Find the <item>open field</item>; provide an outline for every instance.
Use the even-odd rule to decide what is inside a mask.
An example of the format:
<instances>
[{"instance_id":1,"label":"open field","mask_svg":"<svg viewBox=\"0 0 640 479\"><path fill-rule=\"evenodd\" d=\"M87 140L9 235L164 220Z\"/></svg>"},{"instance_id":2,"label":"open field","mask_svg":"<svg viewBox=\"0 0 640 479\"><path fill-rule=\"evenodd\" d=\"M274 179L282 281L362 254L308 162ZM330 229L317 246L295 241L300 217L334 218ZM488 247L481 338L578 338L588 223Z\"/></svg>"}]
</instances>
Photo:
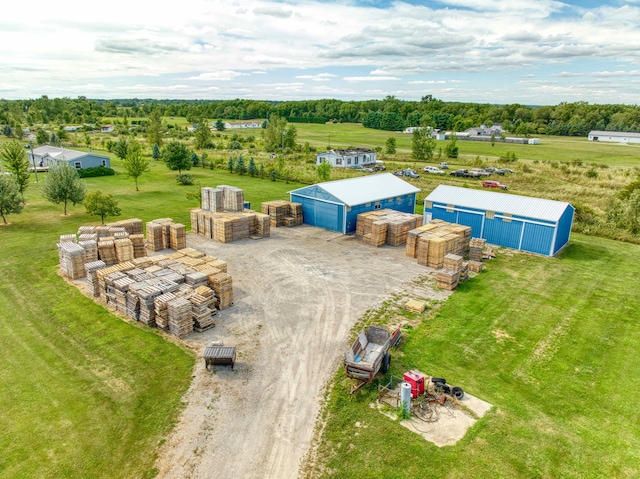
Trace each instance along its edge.
<instances>
[{"instance_id":1,"label":"open field","mask_svg":"<svg viewBox=\"0 0 640 479\"><path fill-rule=\"evenodd\" d=\"M524 254L503 253L487 265L486 271L462 286L441 308L422 317L404 313L415 325L403 347L393 356L392 373L396 376L413 367L448 380L472 394L495 405L492 411L472 427L465 438L455 446L438 448L368 406L376 397L374 385L351 398L344 372L337 372L324 417L326 425L320 448L321 477L356 477L366 470L368 477L424 477L436 470L443 477L558 477L636 477L640 472L640 460L636 452L640 446L636 414L636 391L640 384L636 371L640 364L637 348L640 338L636 322L640 299L635 292L638 246L574 234L571 245L557 258L541 258ZM382 308L380 320L402 312Z\"/></svg>"}]
</instances>

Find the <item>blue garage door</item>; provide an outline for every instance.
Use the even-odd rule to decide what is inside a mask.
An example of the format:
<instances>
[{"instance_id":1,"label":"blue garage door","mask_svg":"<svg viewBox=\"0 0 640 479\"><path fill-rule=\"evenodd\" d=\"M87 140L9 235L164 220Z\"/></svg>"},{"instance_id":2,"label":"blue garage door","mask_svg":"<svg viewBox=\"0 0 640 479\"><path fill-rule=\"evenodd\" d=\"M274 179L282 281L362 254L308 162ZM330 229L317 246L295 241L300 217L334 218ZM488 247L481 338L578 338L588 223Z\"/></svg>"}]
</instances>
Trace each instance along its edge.
<instances>
[{"instance_id":1,"label":"blue garage door","mask_svg":"<svg viewBox=\"0 0 640 479\"><path fill-rule=\"evenodd\" d=\"M492 220L488 219L485 221L484 236L487 242L490 243L515 249L519 248L523 224L521 221L513 220L510 222L504 221L500 218L496 218Z\"/></svg>"},{"instance_id":2,"label":"blue garage door","mask_svg":"<svg viewBox=\"0 0 640 479\"><path fill-rule=\"evenodd\" d=\"M343 208L339 205L317 201L315 204L316 209L315 212L315 226L338 232L342 232L343 221L342 218L342 212Z\"/></svg>"},{"instance_id":3,"label":"blue garage door","mask_svg":"<svg viewBox=\"0 0 640 479\"><path fill-rule=\"evenodd\" d=\"M550 253L553 237L554 227L528 223L525 223L525 229L522 244L522 250L545 255L549 255Z\"/></svg>"},{"instance_id":4,"label":"blue garage door","mask_svg":"<svg viewBox=\"0 0 640 479\"><path fill-rule=\"evenodd\" d=\"M469 226L472 228L471 237L477 238L481 238L482 226L482 221L483 215L479 214L470 213L464 212L458 212L458 223L462 225Z\"/></svg>"}]
</instances>

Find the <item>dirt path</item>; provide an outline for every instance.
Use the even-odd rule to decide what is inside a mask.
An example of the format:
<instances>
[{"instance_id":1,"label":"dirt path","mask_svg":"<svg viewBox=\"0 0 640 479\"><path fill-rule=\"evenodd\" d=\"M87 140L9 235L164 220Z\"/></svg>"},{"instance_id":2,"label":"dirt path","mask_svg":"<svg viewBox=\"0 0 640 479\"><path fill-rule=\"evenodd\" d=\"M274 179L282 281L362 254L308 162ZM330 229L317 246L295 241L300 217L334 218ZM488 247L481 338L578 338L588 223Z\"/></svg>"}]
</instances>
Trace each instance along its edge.
<instances>
[{"instance_id":1,"label":"dirt path","mask_svg":"<svg viewBox=\"0 0 640 479\"><path fill-rule=\"evenodd\" d=\"M405 256L403 248L365 246L357 239L302 225L296 228L273 228L271 238L222 244L194 235L188 236L188 245L227 261L229 272L233 277L235 306L223 311L214 329L201 334L194 333L186 339L200 354L208 342L221 339L226 346L237 346L238 355L235 372L221 367L214 373L205 371L203 360L198 360L192 385L185 397L186 406L175 429L160 450L156 465L160 478L296 478L302 458L311 442L323 387L340 363L350 328L367 309L376 307L410 280L428 271Z\"/></svg>"}]
</instances>

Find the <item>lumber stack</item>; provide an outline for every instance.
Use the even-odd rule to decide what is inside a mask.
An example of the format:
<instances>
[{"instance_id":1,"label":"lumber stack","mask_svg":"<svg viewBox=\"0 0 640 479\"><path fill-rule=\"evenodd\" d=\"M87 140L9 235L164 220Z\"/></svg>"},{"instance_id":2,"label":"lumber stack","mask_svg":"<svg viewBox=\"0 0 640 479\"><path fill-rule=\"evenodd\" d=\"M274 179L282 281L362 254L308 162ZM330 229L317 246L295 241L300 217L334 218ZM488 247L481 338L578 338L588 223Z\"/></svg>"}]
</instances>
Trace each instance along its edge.
<instances>
[{"instance_id":1,"label":"lumber stack","mask_svg":"<svg viewBox=\"0 0 640 479\"><path fill-rule=\"evenodd\" d=\"M291 227L301 225L303 222L302 204L283 200L276 200L268 202L263 202L261 206L261 213L270 216L270 226L276 227L285 226Z\"/></svg>"},{"instance_id":2,"label":"lumber stack","mask_svg":"<svg viewBox=\"0 0 640 479\"><path fill-rule=\"evenodd\" d=\"M143 233L143 223L141 219L135 218L123 220L108 223L104 226L111 228L120 228L119 232L120 231L125 231L130 235Z\"/></svg>"},{"instance_id":3,"label":"lumber stack","mask_svg":"<svg viewBox=\"0 0 640 479\"><path fill-rule=\"evenodd\" d=\"M86 276L88 280L88 289L91 294L95 297L100 297L100 290L98 286L97 274L98 270L102 269L106 267L106 263L100 260L89 262L84 264Z\"/></svg>"},{"instance_id":4,"label":"lumber stack","mask_svg":"<svg viewBox=\"0 0 640 479\"><path fill-rule=\"evenodd\" d=\"M448 268L445 264L445 255L452 254L461 257L465 255L469 247L469 241L471 228L466 226L447 223L440 220L434 220L427 224L408 231L405 252L406 256L417 258L418 265L419 264L437 269L444 268ZM460 264L453 269L459 270L461 268L461 260L457 260Z\"/></svg>"},{"instance_id":5,"label":"lumber stack","mask_svg":"<svg viewBox=\"0 0 640 479\"><path fill-rule=\"evenodd\" d=\"M208 276L201 272L196 271L185 275L185 280L186 284L190 285L194 289L195 289L201 286L206 286L208 282Z\"/></svg>"},{"instance_id":6,"label":"lumber stack","mask_svg":"<svg viewBox=\"0 0 640 479\"><path fill-rule=\"evenodd\" d=\"M102 238L99 241L97 246L99 259L103 261L108 265L112 265L117 263L115 248L114 240Z\"/></svg>"},{"instance_id":7,"label":"lumber stack","mask_svg":"<svg viewBox=\"0 0 640 479\"><path fill-rule=\"evenodd\" d=\"M127 297L128 289L129 285L135 282L133 279L126 275L121 278L114 281L112 286L115 297L115 304L116 310L122 313L127 314Z\"/></svg>"},{"instance_id":8,"label":"lumber stack","mask_svg":"<svg viewBox=\"0 0 640 479\"><path fill-rule=\"evenodd\" d=\"M463 257L458 255L453 254L449 254L445 255L444 260L444 266L443 264L444 269L452 270L457 271L462 271Z\"/></svg>"},{"instance_id":9,"label":"lumber stack","mask_svg":"<svg viewBox=\"0 0 640 479\"><path fill-rule=\"evenodd\" d=\"M229 211L240 212L244 210L244 197L243 190L236 187L223 185L222 186L218 186L218 188L223 190L224 210Z\"/></svg>"},{"instance_id":10,"label":"lumber stack","mask_svg":"<svg viewBox=\"0 0 640 479\"><path fill-rule=\"evenodd\" d=\"M130 239L128 238L116 239L114 241L115 253L117 262L120 263L132 260L134 256L134 252L133 245Z\"/></svg>"},{"instance_id":11,"label":"lumber stack","mask_svg":"<svg viewBox=\"0 0 640 479\"><path fill-rule=\"evenodd\" d=\"M64 275L69 278L74 279L84 277L86 273L84 267L85 261L85 248L74 242L62 242L57 245L60 262L60 267Z\"/></svg>"},{"instance_id":12,"label":"lumber stack","mask_svg":"<svg viewBox=\"0 0 640 479\"><path fill-rule=\"evenodd\" d=\"M474 261L481 262L483 258L483 251L486 244L486 240L482 238L473 238L470 240L469 251L469 259Z\"/></svg>"},{"instance_id":13,"label":"lumber stack","mask_svg":"<svg viewBox=\"0 0 640 479\"><path fill-rule=\"evenodd\" d=\"M443 269L438 271L436 277L436 282L437 286L443 289L449 290L453 290L457 287L460 273L456 271Z\"/></svg>"},{"instance_id":14,"label":"lumber stack","mask_svg":"<svg viewBox=\"0 0 640 479\"><path fill-rule=\"evenodd\" d=\"M219 188L203 187L201 190L201 206L202 210L216 212L222 212L224 209L224 193L223 189Z\"/></svg>"},{"instance_id":15,"label":"lumber stack","mask_svg":"<svg viewBox=\"0 0 640 479\"><path fill-rule=\"evenodd\" d=\"M480 261L473 260L469 260L468 263L468 267L469 271L475 272L477 273L482 271L483 269L483 263Z\"/></svg>"},{"instance_id":16,"label":"lumber stack","mask_svg":"<svg viewBox=\"0 0 640 479\"><path fill-rule=\"evenodd\" d=\"M178 223L174 223L169 225L170 233L170 240L169 244L171 249L178 250L186 248L186 229L185 225Z\"/></svg>"},{"instance_id":17,"label":"lumber stack","mask_svg":"<svg viewBox=\"0 0 640 479\"><path fill-rule=\"evenodd\" d=\"M267 214L259 213L255 213L256 222L255 220L256 229L254 234L259 237L270 237L270 225L271 217Z\"/></svg>"},{"instance_id":18,"label":"lumber stack","mask_svg":"<svg viewBox=\"0 0 640 479\"><path fill-rule=\"evenodd\" d=\"M168 303L176 299L178 297L172 293L164 293L154 298L155 320L157 327L169 331L168 312Z\"/></svg>"},{"instance_id":19,"label":"lumber stack","mask_svg":"<svg viewBox=\"0 0 640 479\"><path fill-rule=\"evenodd\" d=\"M362 213L357 216L356 229L356 237L361 238L363 242L378 247L385 245L398 246L406 244L409 238L409 232L413 231L422 220L418 221L419 215L404 213L389 209L381 209ZM411 238L413 248L415 249L415 233Z\"/></svg>"},{"instance_id":20,"label":"lumber stack","mask_svg":"<svg viewBox=\"0 0 640 479\"><path fill-rule=\"evenodd\" d=\"M81 240L77 242L85 251L85 262L93 262L98 260L98 255L97 242L94 240Z\"/></svg>"},{"instance_id":21,"label":"lumber stack","mask_svg":"<svg viewBox=\"0 0 640 479\"><path fill-rule=\"evenodd\" d=\"M223 310L233 305L233 296L232 277L227 273L222 272L208 277L210 287L214 290L216 299L215 305L218 310Z\"/></svg>"},{"instance_id":22,"label":"lumber stack","mask_svg":"<svg viewBox=\"0 0 640 479\"><path fill-rule=\"evenodd\" d=\"M137 295L139 299L139 321L148 326L152 327L156 325L155 320L155 307L154 300L163 293L157 286L149 285L138 290Z\"/></svg>"},{"instance_id":23,"label":"lumber stack","mask_svg":"<svg viewBox=\"0 0 640 479\"><path fill-rule=\"evenodd\" d=\"M179 297L167 303L169 329L170 333L182 339L193 331L192 308L190 301L183 297Z\"/></svg>"},{"instance_id":24,"label":"lumber stack","mask_svg":"<svg viewBox=\"0 0 640 479\"><path fill-rule=\"evenodd\" d=\"M131 241L133 249L133 258L141 258L146 256L145 238L143 234L133 234L129 236L129 240Z\"/></svg>"},{"instance_id":25,"label":"lumber stack","mask_svg":"<svg viewBox=\"0 0 640 479\"><path fill-rule=\"evenodd\" d=\"M199 332L202 332L214 326L213 314L215 311L212 307L215 299L213 290L205 286L201 286L194 289L194 292L188 298L192 305L192 315L194 323L194 329Z\"/></svg>"},{"instance_id":26,"label":"lumber stack","mask_svg":"<svg viewBox=\"0 0 640 479\"><path fill-rule=\"evenodd\" d=\"M154 252L164 249L163 236L163 228L161 224L151 222L146 223L146 233L147 249Z\"/></svg>"}]
</instances>

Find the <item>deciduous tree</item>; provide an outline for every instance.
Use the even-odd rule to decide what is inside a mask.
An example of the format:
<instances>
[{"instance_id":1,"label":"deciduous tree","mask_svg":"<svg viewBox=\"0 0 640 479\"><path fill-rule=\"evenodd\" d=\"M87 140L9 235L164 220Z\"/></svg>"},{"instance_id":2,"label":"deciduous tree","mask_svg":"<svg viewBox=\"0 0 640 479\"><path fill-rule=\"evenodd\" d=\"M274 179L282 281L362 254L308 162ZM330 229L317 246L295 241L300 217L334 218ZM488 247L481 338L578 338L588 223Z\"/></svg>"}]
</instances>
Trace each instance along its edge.
<instances>
[{"instance_id":1,"label":"deciduous tree","mask_svg":"<svg viewBox=\"0 0 640 479\"><path fill-rule=\"evenodd\" d=\"M51 165L43 183L42 192L45 199L55 204L63 203L64 207L64 215L67 215L67 207L68 203L75 205L83 202L86 194L86 188L84 182L81 180L77 171L74 167L65 162L58 162Z\"/></svg>"},{"instance_id":2,"label":"deciduous tree","mask_svg":"<svg viewBox=\"0 0 640 479\"><path fill-rule=\"evenodd\" d=\"M0 215L2 217L4 224L8 224L6 216L10 214L18 214L22 211L23 206L18 185L14 178L10 175L3 174L2 170L0 168Z\"/></svg>"},{"instance_id":3,"label":"deciduous tree","mask_svg":"<svg viewBox=\"0 0 640 479\"><path fill-rule=\"evenodd\" d=\"M3 144L0 150L0 155L8 171L12 173L18 186L22 201L24 204L24 193L27 188L30 175L29 172L29 160L28 160L25 148L17 141L10 141L10 142Z\"/></svg>"},{"instance_id":4,"label":"deciduous tree","mask_svg":"<svg viewBox=\"0 0 640 479\"><path fill-rule=\"evenodd\" d=\"M386 153L389 154L395 154L396 152L396 138L394 137L389 137L386 141Z\"/></svg>"},{"instance_id":5,"label":"deciduous tree","mask_svg":"<svg viewBox=\"0 0 640 479\"><path fill-rule=\"evenodd\" d=\"M136 141L133 141L128 145L126 157L123 163L123 166L128 176L133 178L135 182L136 191L139 191L138 184L138 178L145 172L149 171L149 160L143 156L141 144Z\"/></svg>"},{"instance_id":6,"label":"deciduous tree","mask_svg":"<svg viewBox=\"0 0 640 479\"><path fill-rule=\"evenodd\" d=\"M199 149L205 149L211 147L211 131L206 120L202 119L200 123L196 127L194 134L195 134L195 147Z\"/></svg>"},{"instance_id":7,"label":"deciduous tree","mask_svg":"<svg viewBox=\"0 0 640 479\"><path fill-rule=\"evenodd\" d=\"M149 115L149 122L146 131L148 140L150 144L158 145L158 149L162 144L163 140L162 135L162 119L160 110L156 107Z\"/></svg>"},{"instance_id":8,"label":"deciduous tree","mask_svg":"<svg viewBox=\"0 0 640 479\"><path fill-rule=\"evenodd\" d=\"M316 169L318 176L321 181L328 181L330 178L331 169L331 165L327 161L323 161L323 163L317 166Z\"/></svg>"},{"instance_id":9,"label":"deciduous tree","mask_svg":"<svg viewBox=\"0 0 640 479\"><path fill-rule=\"evenodd\" d=\"M99 216L103 225L106 217L113 216L120 216L121 212L120 208L118 207L118 203L111 194L105 194L98 190L87 194L84 203L87 213L91 215Z\"/></svg>"},{"instance_id":10,"label":"deciduous tree","mask_svg":"<svg viewBox=\"0 0 640 479\"><path fill-rule=\"evenodd\" d=\"M215 127L217 131L224 131L225 129L225 122L220 119L218 119L215 124Z\"/></svg>"},{"instance_id":11,"label":"deciduous tree","mask_svg":"<svg viewBox=\"0 0 640 479\"><path fill-rule=\"evenodd\" d=\"M445 149L445 153L447 158L458 158L459 149L457 145L457 138L455 134L452 134L449 143L446 145Z\"/></svg>"},{"instance_id":12,"label":"deciduous tree","mask_svg":"<svg viewBox=\"0 0 640 479\"><path fill-rule=\"evenodd\" d=\"M129 148L129 143L125 138L120 138L114 145L113 147L113 151L117 157L121 159L121 160L125 160L127 156L128 146Z\"/></svg>"},{"instance_id":13,"label":"deciduous tree","mask_svg":"<svg viewBox=\"0 0 640 479\"><path fill-rule=\"evenodd\" d=\"M173 171L178 171L180 175L183 170L191 170L191 153L184 143L175 140L168 143L165 147L162 154L163 158L166 163L168 168Z\"/></svg>"},{"instance_id":14,"label":"deciduous tree","mask_svg":"<svg viewBox=\"0 0 640 479\"><path fill-rule=\"evenodd\" d=\"M412 152L413 158L417 161L431 161L433 158L433 152L436 145L435 141L431 136L431 129L427 127L421 127L415 129L412 135Z\"/></svg>"}]
</instances>

